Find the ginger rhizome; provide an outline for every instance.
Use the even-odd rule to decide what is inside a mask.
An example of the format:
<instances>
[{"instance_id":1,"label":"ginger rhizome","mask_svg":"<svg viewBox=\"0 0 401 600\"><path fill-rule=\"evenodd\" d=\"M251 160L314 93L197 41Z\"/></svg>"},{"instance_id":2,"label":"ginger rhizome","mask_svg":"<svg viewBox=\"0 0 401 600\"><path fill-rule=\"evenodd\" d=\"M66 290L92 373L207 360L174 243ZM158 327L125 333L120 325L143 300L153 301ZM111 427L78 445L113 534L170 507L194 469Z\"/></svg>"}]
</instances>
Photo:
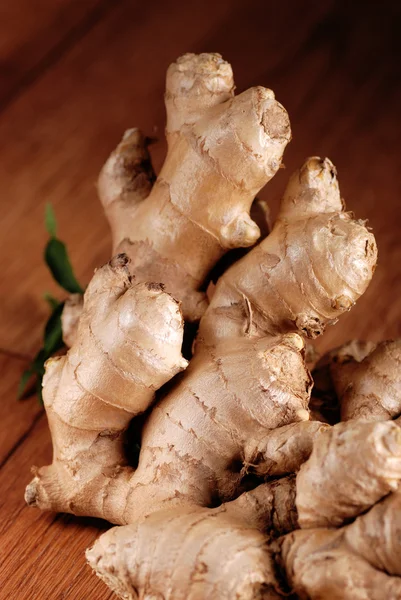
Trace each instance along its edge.
<instances>
[{"instance_id":1,"label":"ginger rhizome","mask_svg":"<svg viewBox=\"0 0 401 600\"><path fill-rule=\"evenodd\" d=\"M129 129L102 169L98 184L99 195L112 229L114 254L124 252L131 258L130 269L138 281L157 281L166 285L166 290L182 303L184 318L198 321L207 307L206 295L200 290L207 275L219 258L229 249L252 246L260 236L259 226L250 218L251 205L257 193L275 174L280 167L284 150L291 137L288 115L269 89L257 86L235 97L232 67L217 54L186 54L168 68L165 98L167 114L166 134L169 150L158 178L153 174L146 139L138 129Z\"/></svg>"},{"instance_id":2,"label":"ginger rhizome","mask_svg":"<svg viewBox=\"0 0 401 600\"><path fill-rule=\"evenodd\" d=\"M231 67L217 55L184 56L168 69L166 94L168 154L158 179L153 173L145 137L137 130L129 130L102 170L98 189L112 228L115 258L95 272L81 307L79 299L72 299L63 318L72 345L67 355L47 362L43 395L54 447L53 464L35 469L35 477L26 490L26 502L42 509L101 517L118 526L103 534L86 555L95 572L122 598L162 598L170 600L280 598L292 588L299 597L324 598L324 545L336 547L336 570L352 555L360 572L349 577L350 591L379 589L381 579L398 591L397 566L386 574L388 549L398 541L377 530L377 557L362 554L363 539L396 513L401 472L400 429L387 420L398 415L396 401L383 393L373 362L382 364L383 377L389 377L382 354L370 348L347 361L325 361L324 374L331 396L342 410L358 412L371 385L386 413L368 422L354 419L332 426L310 409L313 380L305 362L305 338L317 337L355 304L370 282L378 257L374 237L363 222L344 209L333 164L327 159L309 158L289 180L275 225L269 235L220 276L208 303L202 287L212 267L229 248L254 246L260 231L248 214L257 191L277 172L290 132L287 114L268 89L255 88L234 97ZM125 448L127 429L132 420L144 413L137 465L129 464ZM185 321L201 320L190 363L181 356ZM354 384L352 395L339 368L343 363ZM328 594L338 585L334 570L326 579ZM376 383L365 383L373 369ZM395 349L385 346L396 364ZM343 475L356 453L359 458Z\"/></svg>"},{"instance_id":3,"label":"ginger rhizome","mask_svg":"<svg viewBox=\"0 0 401 600\"><path fill-rule=\"evenodd\" d=\"M332 426L314 441L314 447L310 457L301 467L296 479L296 504L300 529L293 531L276 542L276 549L286 573L289 586L299 598L368 599L379 600L384 599L395 600L401 596L401 546L400 542L401 520L400 488L401 474L401 429L396 423L389 421L372 422L361 420L351 420Z\"/></svg>"},{"instance_id":4,"label":"ginger rhizome","mask_svg":"<svg viewBox=\"0 0 401 600\"><path fill-rule=\"evenodd\" d=\"M334 397L339 407L338 414L343 421L328 428L315 440L309 459L301 466L296 479L296 505L300 530L295 530L275 543L276 556L286 574L288 586L299 598L313 598L395 600L401 597L401 486L401 403L399 399L401 342L397 340L378 343L354 341L330 352L316 365L317 379L332 405Z\"/></svg>"}]
</instances>

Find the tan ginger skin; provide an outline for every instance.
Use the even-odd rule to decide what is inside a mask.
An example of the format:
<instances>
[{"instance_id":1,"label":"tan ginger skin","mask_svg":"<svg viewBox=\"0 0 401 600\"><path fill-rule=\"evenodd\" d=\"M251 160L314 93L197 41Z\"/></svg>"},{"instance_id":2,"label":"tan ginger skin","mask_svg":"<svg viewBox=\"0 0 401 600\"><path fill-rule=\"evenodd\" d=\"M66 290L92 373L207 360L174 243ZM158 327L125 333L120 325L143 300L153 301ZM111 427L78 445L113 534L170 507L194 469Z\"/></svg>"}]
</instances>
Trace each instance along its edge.
<instances>
[{"instance_id":1,"label":"tan ginger skin","mask_svg":"<svg viewBox=\"0 0 401 600\"><path fill-rule=\"evenodd\" d=\"M291 137L289 118L284 108L276 101L272 90L256 86L234 97L235 88L231 66L217 54L186 54L170 66L167 73L165 100L167 115L166 135L169 149L162 169L157 179L152 167L145 137L138 128L129 129L104 166L98 180L98 192L112 230L113 254L124 253L130 258L130 272L135 274L136 281L155 281L163 283L168 291L181 302L184 319L197 322L207 309L207 296L200 289L213 266L229 249L252 246L260 236L259 226L250 218L251 207L257 193L275 174L280 167L284 150ZM64 340L69 348L73 344L77 330L77 320L82 309L75 296L66 304L62 318Z\"/></svg>"},{"instance_id":2,"label":"tan ginger skin","mask_svg":"<svg viewBox=\"0 0 401 600\"><path fill-rule=\"evenodd\" d=\"M168 144L167 156L157 180L152 170L144 136L137 129L127 130L120 144L106 163L99 178L98 187L100 197L111 226L113 238L113 253L126 253L131 260L130 269L138 281L156 281L164 283L168 292L181 302L185 319L198 320L207 308L206 296L200 289L208 273L220 257L231 248L252 246L260 236L259 226L249 216L252 203L257 193L275 174L280 167L284 150L291 137L288 115L269 89L257 86L235 97L232 67L217 54L186 54L169 67L167 74L165 100L167 113L166 135Z\"/></svg>"},{"instance_id":3,"label":"tan ginger skin","mask_svg":"<svg viewBox=\"0 0 401 600\"><path fill-rule=\"evenodd\" d=\"M271 92L259 87L232 98L231 68L217 55L186 55L169 69L166 92L168 157L155 185L144 138L137 130L129 132L102 171L98 187L112 225L116 257L96 272L86 292L79 325L68 354L47 362L43 393L54 449L53 464L38 469L26 492L27 503L45 509L102 517L119 526L102 535L87 555L90 565L121 598L180 600L278 598L287 593L285 579L304 597L322 598L321 589L297 583L297 528L303 525L302 498L310 496L307 472L325 472L316 456L328 436L337 435L338 429L310 418L309 405L312 380L304 359L304 336L315 337L353 306L370 282L376 262L375 240L364 224L343 209L334 167L328 159L311 158L290 178L276 223L270 235L221 276L207 309L199 288L209 270L227 248L254 244L260 232L248 217L254 194L274 175L290 133L286 114ZM361 508L340 518L327 530L345 538L349 520L373 504L370 528L393 513L379 510L381 498L397 487L401 445L396 424L368 423L372 434L364 436L352 421L342 424L350 441L322 484L321 495L332 493L332 481L340 481L346 459L355 452L354 438L373 442L359 468L352 471L362 487L369 487L362 474L374 472L381 491L359 499ZM184 369L152 407L143 425L138 467L128 466L124 448L124 435L132 418L151 408L158 389ZM196 319L204 312L190 365L181 355L183 323L182 306L185 318ZM359 586L365 590L371 569L382 570L363 556ZM351 552L341 538L340 551ZM313 527L325 532L319 519Z\"/></svg>"},{"instance_id":4,"label":"tan ginger skin","mask_svg":"<svg viewBox=\"0 0 401 600\"><path fill-rule=\"evenodd\" d=\"M296 479L296 504L300 529L286 535L273 544L282 566L286 573L289 588L301 599L326 598L336 600L368 599L377 600L398 600L401 596L401 496L400 492L401 468L401 429L396 423L389 421L370 422L362 420L353 420L337 424L324 432L315 442L311 456L301 467ZM354 443L359 437L359 444ZM345 464L347 469L340 467Z\"/></svg>"},{"instance_id":5,"label":"tan ginger skin","mask_svg":"<svg viewBox=\"0 0 401 600\"><path fill-rule=\"evenodd\" d=\"M353 341L331 352L320 361L320 366L329 365L333 383L337 391L343 422L327 429L316 439L309 459L301 466L296 479L296 505L300 529L292 532L275 542L276 556L286 574L288 585L298 599L325 598L336 600L398 600L401 596L401 421L401 404L399 392L401 381L401 340L378 343Z\"/></svg>"}]
</instances>

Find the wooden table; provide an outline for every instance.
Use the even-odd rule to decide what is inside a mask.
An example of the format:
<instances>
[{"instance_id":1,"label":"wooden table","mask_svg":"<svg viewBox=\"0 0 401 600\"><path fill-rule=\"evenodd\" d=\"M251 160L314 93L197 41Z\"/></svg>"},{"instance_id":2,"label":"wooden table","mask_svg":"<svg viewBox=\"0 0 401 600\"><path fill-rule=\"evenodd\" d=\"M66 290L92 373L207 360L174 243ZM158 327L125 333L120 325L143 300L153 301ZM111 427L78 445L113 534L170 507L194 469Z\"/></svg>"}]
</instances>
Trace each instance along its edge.
<instances>
[{"instance_id":1,"label":"wooden table","mask_svg":"<svg viewBox=\"0 0 401 600\"><path fill-rule=\"evenodd\" d=\"M289 173L309 155L328 155L338 167L342 191L350 209L362 218L368 218L379 245L379 263L372 285L356 307L325 335L319 346L324 349L354 337L377 340L401 335L401 201L400 126L401 91L399 85L401 4L397 2L290 1L189 1L138 2L131 0L17 0L0 4L0 113L1 251L0 336L1 393L0 474L1 534L0 598L17 600L48 599L106 599L112 596L85 564L84 550L107 525L93 520L40 513L24 506L23 491L30 478L30 466L48 463L52 455L45 414L35 398L17 403L15 387L23 369L40 345L42 328L48 312L42 293L48 290L61 298L41 259L46 237L43 224L44 204L51 201L58 217L60 237L67 242L79 280L87 282L94 268L109 259L110 243L108 228L97 199L94 185L99 168L126 128L138 125L148 134L161 136L160 142L152 147L155 165L160 168L165 150L163 92L165 71L168 64L185 51L220 51L233 65L239 91L256 84L271 87L290 113L294 138L285 156L286 167L261 194L275 209Z\"/></svg>"}]
</instances>

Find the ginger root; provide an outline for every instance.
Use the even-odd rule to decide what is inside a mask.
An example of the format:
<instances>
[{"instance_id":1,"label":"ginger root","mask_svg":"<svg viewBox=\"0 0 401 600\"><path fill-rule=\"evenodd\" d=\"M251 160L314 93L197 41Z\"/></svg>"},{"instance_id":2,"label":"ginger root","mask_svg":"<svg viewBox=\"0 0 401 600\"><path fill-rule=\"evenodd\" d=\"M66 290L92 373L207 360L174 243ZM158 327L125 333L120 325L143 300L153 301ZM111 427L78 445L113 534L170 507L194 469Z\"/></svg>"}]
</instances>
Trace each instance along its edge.
<instances>
[{"instance_id":1,"label":"ginger root","mask_svg":"<svg viewBox=\"0 0 401 600\"><path fill-rule=\"evenodd\" d=\"M296 504L300 529L286 535L272 545L285 572L291 590L301 599L384 599L395 600L401 597L401 496L399 488L401 477L401 429L390 421L369 422L356 420L338 424L317 438L310 458L302 465L296 480ZM349 522L359 514L354 521L337 529L333 527ZM358 437L361 442L356 446Z\"/></svg>"},{"instance_id":2,"label":"ginger root","mask_svg":"<svg viewBox=\"0 0 401 600\"><path fill-rule=\"evenodd\" d=\"M206 296L200 289L211 268L226 251L232 248L252 246L260 236L259 226L250 218L251 205L257 193L275 174L280 167L284 149L292 136L287 112L275 99L273 91L257 86L235 97L232 67L217 54L186 54L168 68L165 99L167 114L166 132L168 152L159 176L155 177L150 162L146 139L138 129L129 129L102 169L98 184L99 195L110 223L113 237L113 254L123 252L132 260L130 268L137 281L159 281L166 285L166 290L182 303L184 319L199 320L207 306Z\"/></svg>"},{"instance_id":3,"label":"ginger root","mask_svg":"<svg viewBox=\"0 0 401 600\"><path fill-rule=\"evenodd\" d=\"M283 478L277 481L260 485L256 489L241 495L238 499L215 508L206 508L194 506L164 510L153 513L144 521L131 525L113 528L103 535L87 553L89 563L99 575L120 598L146 597L146 593L156 598L172 598L179 600L190 598L242 598L246 600L257 598L280 599L281 595L272 554L266 543L266 534L271 530L281 534L292 530L296 525L296 513L294 509L295 481L291 478ZM165 557L162 569L153 557ZM151 565L145 558L151 559Z\"/></svg>"},{"instance_id":4,"label":"ginger root","mask_svg":"<svg viewBox=\"0 0 401 600\"><path fill-rule=\"evenodd\" d=\"M355 341L329 353L316 368L320 372L328 366L338 393L343 415L349 419L325 430L314 442L310 456L301 467L296 478L296 505L300 530L294 531L277 541L273 546L290 589L299 598L315 599L326 598L349 600L360 599L395 600L401 597L401 493L401 424L399 419L400 405L397 412L397 381L399 377L399 342L367 343Z\"/></svg>"},{"instance_id":5,"label":"ginger root","mask_svg":"<svg viewBox=\"0 0 401 600\"><path fill-rule=\"evenodd\" d=\"M78 330L79 320L81 316L83 308L83 296L80 294L72 294L66 299L61 318L63 340L66 346L70 348L74 344Z\"/></svg>"},{"instance_id":6,"label":"ginger root","mask_svg":"<svg viewBox=\"0 0 401 600\"><path fill-rule=\"evenodd\" d=\"M401 479L401 429L390 421L378 422L353 421L348 423L340 423L325 431L314 442L310 457L301 467L297 477L297 496L296 503L298 511L299 523L302 528L339 526L366 510L392 491L396 491ZM347 469L342 468L347 463Z\"/></svg>"},{"instance_id":7,"label":"ginger root","mask_svg":"<svg viewBox=\"0 0 401 600\"><path fill-rule=\"evenodd\" d=\"M383 578L388 589L398 590L394 561L391 576L383 574L383 562L363 555L349 542L346 531L355 525L355 540L393 516L397 503L380 510L383 496L395 491L401 475L400 433L395 423L344 423L334 427L310 418L311 375L305 364L305 338L317 337L355 304L370 283L378 255L373 234L344 207L332 162L312 156L289 180L275 225L265 239L221 275L208 303L202 288L209 271L229 248L254 245L261 233L249 215L255 194L276 172L291 134L287 114L269 89L254 88L234 97L231 67L217 55L185 55L169 68L166 89L168 155L158 179L154 176L145 138L137 129L129 130L102 170L98 190L112 227L114 259L97 270L85 294L78 328L73 327L80 309L70 304L64 318L72 345L67 355L47 362L43 396L54 446L53 464L37 469L26 491L27 503L38 508L101 517L119 526L102 535L86 555L95 572L123 599L210 600L279 598L287 594L289 583L300 596L322 598L336 584L335 569L322 585L305 583L304 569L315 575L309 545L324 556L326 539L339 546L338 570L349 555L357 555L364 589L376 593ZM146 412L141 429L139 459L135 465L129 463L123 446L131 419ZM181 354L184 320L201 321L189 365ZM362 441L366 450L347 475L347 485L341 489L344 465ZM359 521L373 504L371 521ZM372 570L379 577L371 586L367 580ZM322 486L314 489L315 472ZM383 534L383 543L397 545Z\"/></svg>"},{"instance_id":8,"label":"ginger root","mask_svg":"<svg viewBox=\"0 0 401 600\"><path fill-rule=\"evenodd\" d=\"M401 415L401 340L382 342L376 345L368 345L364 354L345 354L343 347L334 352L330 366L331 377L336 394L339 399L342 420L356 419L375 420L385 420Z\"/></svg>"},{"instance_id":9,"label":"ginger root","mask_svg":"<svg viewBox=\"0 0 401 600\"><path fill-rule=\"evenodd\" d=\"M85 303L76 339L67 355L50 359L47 363L43 387L43 396L53 443L53 465L35 470L36 476L26 490L26 502L42 508L84 514L98 513L108 518L105 490L112 484L117 471L122 479L132 471L127 467L123 444L125 431L132 417L146 410L153 400L156 390L187 366L187 362L181 355L183 332L183 321L178 302L165 292L161 284L148 283L134 284L128 272L126 255L117 255L110 263L97 270L85 293Z\"/></svg>"},{"instance_id":10,"label":"ginger root","mask_svg":"<svg viewBox=\"0 0 401 600\"><path fill-rule=\"evenodd\" d=\"M282 559L286 566L286 572L290 588L296 598L303 600L317 599L338 600L398 600L401 596L401 578L388 575L385 571L377 569L365 558L353 550L343 529L304 529L295 531L283 538L281 548ZM370 545L371 541L368 535L363 542L364 547ZM377 520L374 528L378 526Z\"/></svg>"}]
</instances>

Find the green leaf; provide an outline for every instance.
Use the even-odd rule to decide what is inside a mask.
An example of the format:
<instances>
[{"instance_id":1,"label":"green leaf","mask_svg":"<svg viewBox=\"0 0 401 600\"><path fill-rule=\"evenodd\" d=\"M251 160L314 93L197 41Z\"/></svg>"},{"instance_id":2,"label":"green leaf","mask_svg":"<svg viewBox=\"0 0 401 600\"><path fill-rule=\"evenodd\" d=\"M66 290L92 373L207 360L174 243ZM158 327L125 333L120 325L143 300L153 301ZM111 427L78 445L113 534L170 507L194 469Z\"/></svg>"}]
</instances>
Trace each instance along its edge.
<instances>
[{"instance_id":1,"label":"green leaf","mask_svg":"<svg viewBox=\"0 0 401 600\"><path fill-rule=\"evenodd\" d=\"M48 304L52 311L55 309L56 309L60 302L53 296L50 293L46 292L45 292L43 296L44 299Z\"/></svg>"},{"instance_id":2,"label":"green leaf","mask_svg":"<svg viewBox=\"0 0 401 600\"><path fill-rule=\"evenodd\" d=\"M61 316L64 305L64 303L58 303L48 320L45 327L44 338L44 350L45 360L58 350L63 347L62 331Z\"/></svg>"},{"instance_id":3,"label":"green leaf","mask_svg":"<svg viewBox=\"0 0 401 600\"><path fill-rule=\"evenodd\" d=\"M56 238L57 227L57 223L54 211L52 205L49 203L46 204L45 213L45 222L46 228L49 234L52 238Z\"/></svg>"},{"instance_id":4,"label":"green leaf","mask_svg":"<svg viewBox=\"0 0 401 600\"><path fill-rule=\"evenodd\" d=\"M40 401L42 402L42 381L45 371L44 365L46 361L50 356L63 347L61 315L65 303L56 301L56 306L48 319L45 327L44 336L44 347L40 349L27 370L23 373L18 386L17 395L18 399L23 399L29 390L27 390L27 385L32 376L36 374L36 391Z\"/></svg>"},{"instance_id":5,"label":"green leaf","mask_svg":"<svg viewBox=\"0 0 401 600\"><path fill-rule=\"evenodd\" d=\"M17 399L20 400L23 398L27 387L27 385L34 373L34 371L30 368L24 371L20 379L17 390Z\"/></svg>"},{"instance_id":6,"label":"green leaf","mask_svg":"<svg viewBox=\"0 0 401 600\"><path fill-rule=\"evenodd\" d=\"M27 384L31 378L31 377L36 376L36 381L35 386L37 389L38 381L39 379L41 383L45 371L44 368L44 363L47 358L44 349L41 349L37 354L27 370L25 370L21 377L18 387L17 392L17 398L20 400L24 399L29 396L33 393L33 389L30 387L27 388Z\"/></svg>"},{"instance_id":7,"label":"green leaf","mask_svg":"<svg viewBox=\"0 0 401 600\"><path fill-rule=\"evenodd\" d=\"M36 355L28 369L22 375L17 389L18 398L21 399L28 394L27 384L34 375L36 376L36 390L40 401L42 402L42 381L45 371L44 365L47 359L63 347L61 316L65 302L60 302L48 292L44 296L52 311L45 326L43 346ZM74 275L65 244L56 237L57 225L55 214L51 204L47 204L45 212L45 222L50 238L46 246L44 254L45 260L54 278L58 284L70 293L78 293L83 294L83 290Z\"/></svg>"},{"instance_id":8,"label":"green leaf","mask_svg":"<svg viewBox=\"0 0 401 600\"><path fill-rule=\"evenodd\" d=\"M42 348L38 353L34 359L31 365L31 367L34 373L38 376L43 376L45 371L44 366L44 364L48 357L45 352L44 348Z\"/></svg>"},{"instance_id":9,"label":"green leaf","mask_svg":"<svg viewBox=\"0 0 401 600\"><path fill-rule=\"evenodd\" d=\"M75 278L67 252L65 244L56 238L51 238L48 243L45 250L45 260L56 282L67 291L71 293L79 293L83 294L83 290Z\"/></svg>"}]
</instances>

